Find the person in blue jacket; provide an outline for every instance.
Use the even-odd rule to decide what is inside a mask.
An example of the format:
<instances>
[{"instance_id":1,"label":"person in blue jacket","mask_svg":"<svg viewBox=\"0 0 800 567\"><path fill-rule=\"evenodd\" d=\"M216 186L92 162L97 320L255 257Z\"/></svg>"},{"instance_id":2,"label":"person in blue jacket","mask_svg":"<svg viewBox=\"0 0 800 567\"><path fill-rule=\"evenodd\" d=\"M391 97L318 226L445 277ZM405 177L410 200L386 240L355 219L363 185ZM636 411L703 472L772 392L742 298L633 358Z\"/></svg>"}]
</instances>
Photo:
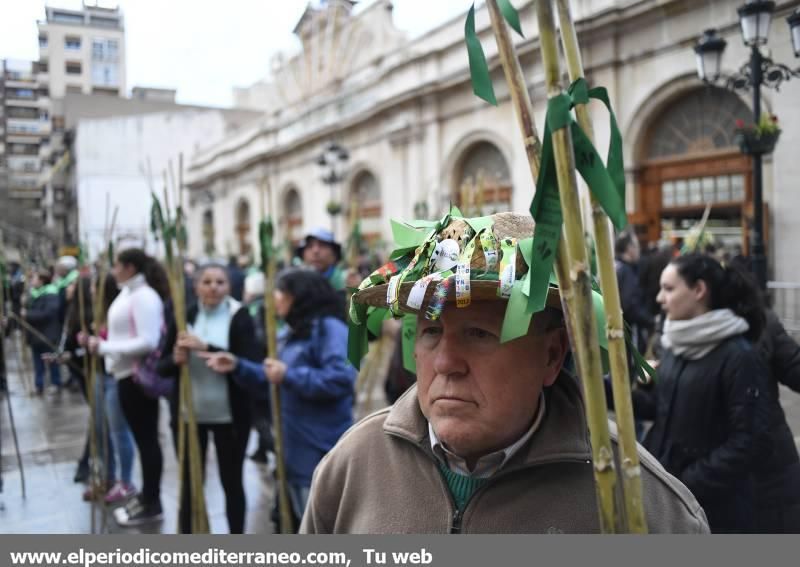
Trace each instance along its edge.
<instances>
[{"instance_id":1,"label":"person in blue jacket","mask_svg":"<svg viewBox=\"0 0 800 567\"><path fill-rule=\"evenodd\" d=\"M278 275L274 295L276 314L287 323L278 333L278 358L266 358L260 365L227 353L210 353L204 356L209 367L216 372L228 373L244 387L254 392L267 390L270 383L280 386L281 412L287 477L293 513L299 521L305 508L315 467L353 422L352 414L356 371L347 360L347 327L341 318L341 300L327 279L316 271L304 268L289 268Z\"/></svg>"}]
</instances>

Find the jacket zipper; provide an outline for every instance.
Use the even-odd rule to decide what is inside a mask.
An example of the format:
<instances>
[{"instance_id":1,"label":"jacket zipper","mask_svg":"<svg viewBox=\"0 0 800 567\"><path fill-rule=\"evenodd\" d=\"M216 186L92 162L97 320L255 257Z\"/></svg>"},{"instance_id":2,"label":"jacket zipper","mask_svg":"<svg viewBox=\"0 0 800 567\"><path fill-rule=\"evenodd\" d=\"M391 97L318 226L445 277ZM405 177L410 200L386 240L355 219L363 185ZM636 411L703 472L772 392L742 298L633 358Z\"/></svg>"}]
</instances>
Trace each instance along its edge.
<instances>
[{"instance_id":1,"label":"jacket zipper","mask_svg":"<svg viewBox=\"0 0 800 567\"><path fill-rule=\"evenodd\" d=\"M461 527L462 511L455 507L454 514L452 520L450 531L451 534L461 534Z\"/></svg>"}]
</instances>

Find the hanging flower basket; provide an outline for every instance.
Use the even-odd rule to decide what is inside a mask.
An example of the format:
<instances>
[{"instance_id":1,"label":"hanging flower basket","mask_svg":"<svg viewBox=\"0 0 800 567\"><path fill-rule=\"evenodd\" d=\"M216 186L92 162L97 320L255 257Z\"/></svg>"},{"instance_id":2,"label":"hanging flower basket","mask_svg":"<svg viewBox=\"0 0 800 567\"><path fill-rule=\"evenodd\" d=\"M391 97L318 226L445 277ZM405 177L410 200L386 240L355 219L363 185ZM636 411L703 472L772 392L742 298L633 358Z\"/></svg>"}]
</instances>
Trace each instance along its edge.
<instances>
[{"instance_id":1,"label":"hanging flower basket","mask_svg":"<svg viewBox=\"0 0 800 567\"><path fill-rule=\"evenodd\" d=\"M763 155L772 153L780 135L781 131L777 124L777 116L764 114L757 125L745 125L742 120L736 120L735 139L742 153L749 155Z\"/></svg>"},{"instance_id":2,"label":"hanging flower basket","mask_svg":"<svg viewBox=\"0 0 800 567\"><path fill-rule=\"evenodd\" d=\"M326 204L326 209L329 215L336 216L341 213L342 209L341 203L335 201L331 201Z\"/></svg>"}]
</instances>

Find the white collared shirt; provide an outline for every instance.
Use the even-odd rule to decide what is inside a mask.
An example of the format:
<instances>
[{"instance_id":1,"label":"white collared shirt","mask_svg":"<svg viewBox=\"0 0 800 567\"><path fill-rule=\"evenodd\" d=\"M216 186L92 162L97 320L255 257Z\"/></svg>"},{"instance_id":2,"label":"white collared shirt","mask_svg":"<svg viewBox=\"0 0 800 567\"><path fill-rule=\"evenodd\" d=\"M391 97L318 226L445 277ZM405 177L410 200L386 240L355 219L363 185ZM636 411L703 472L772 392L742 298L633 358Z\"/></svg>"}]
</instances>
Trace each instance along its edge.
<instances>
[{"instance_id":1,"label":"white collared shirt","mask_svg":"<svg viewBox=\"0 0 800 567\"><path fill-rule=\"evenodd\" d=\"M543 391L540 395L537 413L532 425L523 436L506 448L490 453L479 458L473 470L469 470L465 459L450 451L438 438L429 420L428 422L429 435L432 450L437 459L451 471L462 475L480 478L487 478L493 475L503 467L508 461L533 435L538 429L545 413L545 397Z\"/></svg>"}]
</instances>

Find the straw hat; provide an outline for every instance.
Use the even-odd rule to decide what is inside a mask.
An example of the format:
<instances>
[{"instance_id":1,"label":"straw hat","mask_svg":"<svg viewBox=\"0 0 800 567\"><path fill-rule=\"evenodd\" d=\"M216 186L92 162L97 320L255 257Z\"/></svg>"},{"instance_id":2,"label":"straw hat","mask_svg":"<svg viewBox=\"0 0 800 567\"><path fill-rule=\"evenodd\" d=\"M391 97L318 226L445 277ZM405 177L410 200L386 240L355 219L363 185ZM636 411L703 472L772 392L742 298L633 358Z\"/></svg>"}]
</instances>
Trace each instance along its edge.
<instances>
[{"instance_id":1,"label":"straw hat","mask_svg":"<svg viewBox=\"0 0 800 567\"><path fill-rule=\"evenodd\" d=\"M410 267L424 265L423 269L416 274L403 277L403 271L398 272L402 282L392 294L396 299L394 306L396 312L414 313L425 312L437 292L443 295L447 291L445 302L457 301L456 285L451 280L450 285L439 286L444 279L455 279L458 263L463 261L463 255L467 246L473 246L469 267L470 280L469 291L469 301L507 301L510 289L506 288L507 294L500 294L502 275L499 270L505 249L507 255L512 249L515 259L513 272L506 270L506 286L519 280L528 272L528 266L516 244L521 240L532 237L534 230L534 220L528 215L509 213L497 213L489 217L492 238L481 238L472 227L477 219L465 219L452 215L444 226L432 234L416 249L395 262L399 265L411 263ZM353 296L353 303L382 308L390 307L392 302L388 296L390 285L388 276L381 281L376 274L365 280ZM551 285L548 292L547 306L561 309L558 287ZM414 296L409 305L409 297L416 285ZM487 257L493 265L487 272ZM507 257L505 264L511 263Z\"/></svg>"}]
</instances>

